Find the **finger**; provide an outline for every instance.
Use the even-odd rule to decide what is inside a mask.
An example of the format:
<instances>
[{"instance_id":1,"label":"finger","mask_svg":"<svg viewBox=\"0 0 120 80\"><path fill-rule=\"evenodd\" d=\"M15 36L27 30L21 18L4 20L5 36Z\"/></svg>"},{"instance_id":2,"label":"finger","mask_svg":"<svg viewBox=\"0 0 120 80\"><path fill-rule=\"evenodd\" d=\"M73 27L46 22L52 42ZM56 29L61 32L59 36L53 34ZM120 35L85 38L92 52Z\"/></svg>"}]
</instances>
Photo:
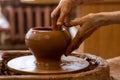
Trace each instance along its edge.
<instances>
[{"instance_id":1,"label":"finger","mask_svg":"<svg viewBox=\"0 0 120 80\"><path fill-rule=\"evenodd\" d=\"M51 22L52 28L52 30L58 30L57 24L57 20L60 12L59 10L60 10L58 6L57 8L55 8L53 12L51 14L51 18L52 22L51 20L52 24Z\"/></svg>"},{"instance_id":2,"label":"finger","mask_svg":"<svg viewBox=\"0 0 120 80\"><path fill-rule=\"evenodd\" d=\"M82 25L84 23L84 19L82 18L77 18L75 19L70 21L70 24L74 26L78 25Z\"/></svg>"},{"instance_id":3,"label":"finger","mask_svg":"<svg viewBox=\"0 0 120 80\"><path fill-rule=\"evenodd\" d=\"M71 20L70 17L72 15L68 14L63 25L67 27L72 27L72 25L70 23Z\"/></svg>"},{"instance_id":4,"label":"finger","mask_svg":"<svg viewBox=\"0 0 120 80\"><path fill-rule=\"evenodd\" d=\"M64 22L66 14L65 12L61 12L60 16L57 21L57 25L60 26L62 26Z\"/></svg>"},{"instance_id":5,"label":"finger","mask_svg":"<svg viewBox=\"0 0 120 80\"><path fill-rule=\"evenodd\" d=\"M70 54L71 54L72 51L78 48L83 41L93 33L96 29L97 28L93 27L88 28L89 23L84 24L82 27L81 26L77 33L75 37L72 41L72 42L68 47L65 54L66 56ZM86 29L86 27L87 27L87 28Z\"/></svg>"},{"instance_id":6,"label":"finger","mask_svg":"<svg viewBox=\"0 0 120 80\"><path fill-rule=\"evenodd\" d=\"M62 26L64 22L66 17L67 17L69 12L70 12L72 7L70 6L72 5L68 5L71 3L67 4L65 4L67 5L63 4L64 6L61 7L61 9L60 13L61 13L58 19L57 24L57 25Z\"/></svg>"},{"instance_id":7,"label":"finger","mask_svg":"<svg viewBox=\"0 0 120 80\"><path fill-rule=\"evenodd\" d=\"M66 56L70 54L71 54L71 52L79 47L79 44L77 44L81 41L79 41L81 36L82 36L81 31L81 29L79 29L76 35L68 47L65 53Z\"/></svg>"},{"instance_id":8,"label":"finger","mask_svg":"<svg viewBox=\"0 0 120 80\"><path fill-rule=\"evenodd\" d=\"M90 30L89 30L85 33L84 34L79 40L78 45L76 45L76 50L80 45L80 44L93 34L93 32L98 28L94 28ZM68 53L68 55L69 55L69 54Z\"/></svg>"},{"instance_id":9,"label":"finger","mask_svg":"<svg viewBox=\"0 0 120 80\"><path fill-rule=\"evenodd\" d=\"M99 27L92 26L86 31L85 32L83 36L83 38L84 40L90 36L93 32L99 28ZM87 24L87 26L88 26L88 25Z\"/></svg>"},{"instance_id":10,"label":"finger","mask_svg":"<svg viewBox=\"0 0 120 80\"><path fill-rule=\"evenodd\" d=\"M62 30L62 26L57 25L58 30L62 31L60 30Z\"/></svg>"},{"instance_id":11,"label":"finger","mask_svg":"<svg viewBox=\"0 0 120 80\"><path fill-rule=\"evenodd\" d=\"M80 25L81 25L85 22L80 18L76 18L76 19L69 21L68 21L65 23L63 24L67 27L70 27Z\"/></svg>"}]
</instances>

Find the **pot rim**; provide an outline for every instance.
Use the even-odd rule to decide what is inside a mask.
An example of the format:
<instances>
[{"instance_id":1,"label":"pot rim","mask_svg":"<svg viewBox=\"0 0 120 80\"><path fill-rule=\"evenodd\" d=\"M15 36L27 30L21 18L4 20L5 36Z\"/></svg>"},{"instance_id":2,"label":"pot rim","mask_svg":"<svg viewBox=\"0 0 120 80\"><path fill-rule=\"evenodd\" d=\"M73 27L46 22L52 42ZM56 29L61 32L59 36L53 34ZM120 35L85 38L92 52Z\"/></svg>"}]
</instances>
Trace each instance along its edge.
<instances>
[{"instance_id":1,"label":"pot rim","mask_svg":"<svg viewBox=\"0 0 120 80\"><path fill-rule=\"evenodd\" d=\"M32 27L34 28L30 28L30 30L39 31L37 30L49 31L65 31L67 29L63 28L61 29L63 30L52 30L52 27Z\"/></svg>"}]
</instances>

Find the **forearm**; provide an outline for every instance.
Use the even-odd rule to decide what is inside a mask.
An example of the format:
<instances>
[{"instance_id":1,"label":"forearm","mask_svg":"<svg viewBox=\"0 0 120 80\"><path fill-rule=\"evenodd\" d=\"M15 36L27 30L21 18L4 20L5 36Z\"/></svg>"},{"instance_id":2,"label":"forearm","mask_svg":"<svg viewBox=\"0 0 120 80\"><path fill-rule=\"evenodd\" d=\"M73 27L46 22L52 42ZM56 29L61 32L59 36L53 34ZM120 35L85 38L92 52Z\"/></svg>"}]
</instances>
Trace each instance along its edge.
<instances>
[{"instance_id":1,"label":"forearm","mask_svg":"<svg viewBox=\"0 0 120 80\"><path fill-rule=\"evenodd\" d=\"M102 12L97 14L101 16L101 19L103 15L104 24L103 25L116 24L120 24L120 11L117 11L113 12Z\"/></svg>"},{"instance_id":2,"label":"forearm","mask_svg":"<svg viewBox=\"0 0 120 80\"><path fill-rule=\"evenodd\" d=\"M96 3L101 3L108 2L108 0L71 0L75 2L75 4L79 5L83 4L87 4Z\"/></svg>"},{"instance_id":3,"label":"forearm","mask_svg":"<svg viewBox=\"0 0 120 80\"><path fill-rule=\"evenodd\" d=\"M110 23L113 24L120 24L120 11L115 11L117 12L113 12L109 13L108 18ZM107 15L107 14L106 13L106 15ZM109 18L109 16L110 16L110 17Z\"/></svg>"}]
</instances>

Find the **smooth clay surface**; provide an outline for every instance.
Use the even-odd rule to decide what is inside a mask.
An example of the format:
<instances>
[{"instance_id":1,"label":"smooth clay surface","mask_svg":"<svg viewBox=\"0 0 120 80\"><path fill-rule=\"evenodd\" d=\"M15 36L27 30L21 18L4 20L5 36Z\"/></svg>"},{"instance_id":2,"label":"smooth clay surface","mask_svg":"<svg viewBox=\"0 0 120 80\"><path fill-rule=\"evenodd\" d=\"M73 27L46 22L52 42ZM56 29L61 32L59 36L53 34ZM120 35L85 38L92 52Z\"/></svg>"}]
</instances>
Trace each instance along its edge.
<instances>
[{"instance_id":1,"label":"smooth clay surface","mask_svg":"<svg viewBox=\"0 0 120 80\"><path fill-rule=\"evenodd\" d=\"M70 42L70 36L66 30L58 31L52 31L52 29L50 28L33 28L29 30L26 35L25 42L26 40L26 45L27 45L29 49L35 57L37 61L36 63L37 63L39 67L39 64L46 63L49 65L59 65L60 59L62 55L63 55L66 48Z\"/></svg>"},{"instance_id":2,"label":"smooth clay surface","mask_svg":"<svg viewBox=\"0 0 120 80\"><path fill-rule=\"evenodd\" d=\"M62 56L61 63L58 65L51 65L53 66L44 63L39 65L39 66L36 65L34 56L32 55L28 55L30 56L26 56L18 57L9 61L7 64L9 68L9 69L18 74L24 74L31 75L29 74L38 75L43 74L47 75L48 73L48 75L53 74L59 74L68 73L81 71L85 69L89 66L89 62L88 61L81 58L80 58L73 56L66 56L68 57Z\"/></svg>"},{"instance_id":3,"label":"smooth clay surface","mask_svg":"<svg viewBox=\"0 0 120 80\"><path fill-rule=\"evenodd\" d=\"M88 61L90 64L90 65L87 69L80 71L67 73L57 74L53 74L49 75L51 74L48 74L44 75L46 74L34 75L23 75L25 74L21 75L23 74L19 75L21 74L17 75L19 74L16 75L16 71L8 69L7 70L6 72L8 72L12 74L13 75L8 78L9 77L5 77L7 78L7 80L10 78L10 80L16 79L21 80L27 80L25 79L30 80L110 80L110 75L108 63L103 59L97 56L85 53L83 54L77 53L77 55L75 54L76 55L71 55L79 58L81 58ZM18 51L16 52L12 52L12 54L16 54L16 58L17 56L17 54L21 52ZM4 57L8 59L9 57L10 59L11 54L10 56L10 52L9 55L7 55ZM21 53L26 55L26 52L23 52ZM21 56L23 56L22 54Z\"/></svg>"}]
</instances>

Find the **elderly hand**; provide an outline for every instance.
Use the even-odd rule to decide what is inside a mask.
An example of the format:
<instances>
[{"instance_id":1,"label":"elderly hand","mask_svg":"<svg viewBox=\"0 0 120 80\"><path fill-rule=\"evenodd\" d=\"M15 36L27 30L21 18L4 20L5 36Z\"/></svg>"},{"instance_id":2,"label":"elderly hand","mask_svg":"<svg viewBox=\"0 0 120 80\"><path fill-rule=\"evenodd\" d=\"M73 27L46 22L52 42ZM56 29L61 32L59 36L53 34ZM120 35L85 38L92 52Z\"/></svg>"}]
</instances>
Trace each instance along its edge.
<instances>
[{"instance_id":1,"label":"elderly hand","mask_svg":"<svg viewBox=\"0 0 120 80\"><path fill-rule=\"evenodd\" d=\"M79 28L77 33L75 37L71 43L68 47L66 51L65 55L69 55L73 50L77 49L82 42L87 38L97 29L101 26L106 25L110 23L109 18L111 17L106 13L97 13L95 14L89 14L81 18L77 18L73 20L66 24L66 26L71 27L69 26L73 26L80 25L80 28Z\"/></svg>"},{"instance_id":2,"label":"elderly hand","mask_svg":"<svg viewBox=\"0 0 120 80\"><path fill-rule=\"evenodd\" d=\"M63 25L63 22L64 24L65 19L70 12L73 8L74 7L79 3L79 4L82 3L82 0L61 0L59 4L54 10L51 14L52 22L52 26L53 30L60 30L62 25Z\"/></svg>"},{"instance_id":3,"label":"elderly hand","mask_svg":"<svg viewBox=\"0 0 120 80\"><path fill-rule=\"evenodd\" d=\"M65 55L69 55L73 50L77 49L82 42L87 38L97 29L101 26L110 24L114 24L115 23L120 24L120 11L110 12L105 12L93 14L89 14L81 18L76 18L78 19L73 20L66 24L65 21L65 19L74 7L78 4L82 4L83 2L85 3L86 1L86 3L89 1L85 0L61 0L59 4L56 9L52 12L51 16L52 20L52 26L53 30L61 30L61 27L64 23L64 25L69 27L79 25L81 26L78 31L75 37L68 47L66 51ZM92 0L89 2L94 1L92 2L96 1L100 1L98 0Z\"/></svg>"}]
</instances>

